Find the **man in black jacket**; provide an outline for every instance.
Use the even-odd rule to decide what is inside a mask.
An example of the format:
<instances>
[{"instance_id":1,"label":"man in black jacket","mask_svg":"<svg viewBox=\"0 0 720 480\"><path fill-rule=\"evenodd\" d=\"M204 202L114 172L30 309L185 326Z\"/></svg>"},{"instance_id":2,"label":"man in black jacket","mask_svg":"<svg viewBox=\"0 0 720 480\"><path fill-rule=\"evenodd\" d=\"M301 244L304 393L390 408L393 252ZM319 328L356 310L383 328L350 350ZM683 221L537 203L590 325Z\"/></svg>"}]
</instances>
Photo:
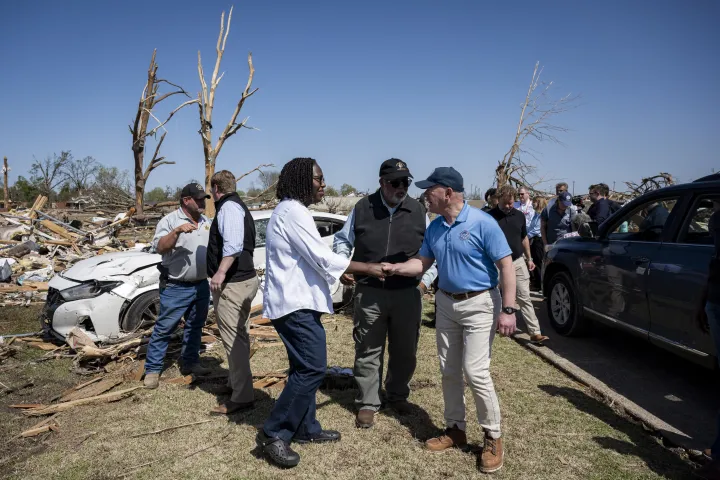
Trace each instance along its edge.
<instances>
[{"instance_id":1,"label":"man in black jacket","mask_svg":"<svg viewBox=\"0 0 720 480\"><path fill-rule=\"evenodd\" d=\"M354 374L359 390L355 403L358 408L356 426L369 429L374 423L374 416L381 406L381 384L386 336L388 341L388 372L385 384L387 404L401 415L411 412L407 399L410 392L409 383L416 366L416 354L422 311L422 294L434 279L437 270L433 267L422 279L396 276L382 280L368 276L343 276L343 283L356 282L353 337L356 347ZM417 256L423 240L428 218L420 203L406 194L413 177L404 161L392 158L380 165L379 191L360 200L350 214L342 230L335 235L333 248L335 252L349 257L354 249L352 259L359 262L374 263L384 262L401 263Z\"/></svg>"},{"instance_id":2,"label":"man in black jacket","mask_svg":"<svg viewBox=\"0 0 720 480\"><path fill-rule=\"evenodd\" d=\"M244 409L252 407L254 399L249 354L249 318L252 301L258 291L258 281L254 265L253 256L255 245L255 228L254 221L246 206L236 192L236 181L232 173L223 169L211 178L212 195L215 202L216 214L210 229L210 235L207 251L207 268L218 327L228 357L229 375L227 392L232 394L230 399L211 410L211 414L225 415Z\"/></svg>"},{"instance_id":3,"label":"man in black jacket","mask_svg":"<svg viewBox=\"0 0 720 480\"><path fill-rule=\"evenodd\" d=\"M592 203L587 212L591 219L595 221L598 226L601 224L615 212L620 209L620 204L607 198L609 194L609 186L603 183L598 183L600 184L591 185L589 189L589 196Z\"/></svg>"}]
</instances>

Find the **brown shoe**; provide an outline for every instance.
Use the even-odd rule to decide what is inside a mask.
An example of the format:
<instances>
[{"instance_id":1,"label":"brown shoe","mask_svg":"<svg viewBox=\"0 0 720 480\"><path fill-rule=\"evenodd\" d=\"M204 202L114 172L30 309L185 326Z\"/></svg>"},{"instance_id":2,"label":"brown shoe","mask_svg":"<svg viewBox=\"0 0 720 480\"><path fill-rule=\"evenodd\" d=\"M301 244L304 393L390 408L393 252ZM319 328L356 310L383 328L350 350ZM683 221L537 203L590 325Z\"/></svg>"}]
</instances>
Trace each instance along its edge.
<instances>
[{"instance_id":1,"label":"brown shoe","mask_svg":"<svg viewBox=\"0 0 720 480\"><path fill-rule=\"evenodd\" d=\"M359 428L365 428L363 429L371 428L374 424L374 420L376 412L372 410L368 409L362 409L357 413L356 420L356 426Z\"/></svg>"},{"instance_id":2,"label":"brown shoe","mask_svg":"<svg viewBox=\"0 0 720 480\"><path fill-rule=\"evenodd\" d=\"M501 469L503 465L503 459L504 459L502 442L502 438L494 439L486 434L485 436L484 445L480 461L480 471L483 473L492 473Z\"/></svg>"},{"instance_id":3,"label":"brown shoe","mask_svg":"<svg viewBox=\"0 0 720 480\"><path fill-rule=\"evenodd\" d=\"M453 447L460 448L465 448L467 445L466 433L456 426L445 429L444 434L438 437L427 440L426 445L427 449L432 452L439 452Z\"/></svg>"},{"instance_id":4,"label":"brown shoe","mask_svg":"<svg viewBox=\"0 0 720 480\"><path fill-rule=\"evenodd\" d=\"M250 409L254 407L254 402L238 403L229 400L211 409L209 412L210 415L229 415L241 411Z\"/></svg>"},{"instance_id":5,"label":"brown shoe","mask_svg":"<svg viewBox=\"0 0 720 480\"><path fill-rule=\"evenodd\" d=\"M149 389L154 389L158 388L160 375L159 373L146 373L145 375L144 382L144 386Z\"/></svg>"},{"instance_id":6,"label":"brown shoe","mask_svg":"<svg viewBox=\"0 0 720 480\"><path fill-rule=\"evenodd\" d=\"M541 344L545 341L549 340L549 337L541 334L535 334L530 336L530 342L534 344Z\"/></svg>"}]
</instances>

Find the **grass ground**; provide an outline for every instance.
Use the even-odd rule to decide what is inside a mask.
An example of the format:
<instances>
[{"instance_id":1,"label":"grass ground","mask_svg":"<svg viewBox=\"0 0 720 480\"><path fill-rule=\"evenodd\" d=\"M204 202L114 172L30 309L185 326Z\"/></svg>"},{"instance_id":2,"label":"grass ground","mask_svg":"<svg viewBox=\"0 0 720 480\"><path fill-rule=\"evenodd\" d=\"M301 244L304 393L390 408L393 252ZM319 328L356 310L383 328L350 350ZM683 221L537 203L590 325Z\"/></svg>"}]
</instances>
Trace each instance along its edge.
<instances>
[{"instance_id":1,"label":"grass ground","mask_svg":"<svg viewBox=\"0 0 720 480\"><path fill-rule=\"evenodd\" d=\"M5 406L12 403L44 401L80 380L69 372L69 361L56 360L25 366L0 374L0 382L14 384L33 378L36 387L0 399L0 476L11 478L97 479L127 477L147 479L286 478L318 479L393 478L478 478L477 455L454 450L434 455L423 448L423 441L436 434L443 425L443 403L433 329L423 326L410 401L417 406L414 414L400 418L385 410L379 415L377 425L370 430L359 430L354 427L353 390L326 390L318 392L318 417L323 426L341 431L344 439L338 444L296 446L302 458L300 466L284 473L258 458L254 443L256 429L265 419L279 390L256 391L257 409L226 418L208 417L205 412L217 402L207 383L192 388L165 384L155 391L140 390L134 397L111 404L81 407L57 416L62 431L37 439L9 439L38 421L25 418ZM674 479L691 478L691 465L664 447L638 425L616 414L587 390L508 338L498 338L494 345L492 371L502 408L506 458L505 468L493 476L499 479ZM325 317L329 366L353 366L352 324L350 318L340 315ZM286 356L280 348L261 349L251 360L255 371L285 368ZM470 394L467 395L469 439L474 445L482 442ZM211 422L155 435L131 438L135 434L211 418ZM203 356L203 363L224 369L222 347L218 344ZM0 369L19 361L25 364L38 353L31 351L3 363ZM1 323L10 312L6 308L0 314ZM165 376L177 375L174 367L165 372ZM23 324L12 320L14 331ZM0 324L0 334L9 332Z\"/></svg>"}]
</instances>

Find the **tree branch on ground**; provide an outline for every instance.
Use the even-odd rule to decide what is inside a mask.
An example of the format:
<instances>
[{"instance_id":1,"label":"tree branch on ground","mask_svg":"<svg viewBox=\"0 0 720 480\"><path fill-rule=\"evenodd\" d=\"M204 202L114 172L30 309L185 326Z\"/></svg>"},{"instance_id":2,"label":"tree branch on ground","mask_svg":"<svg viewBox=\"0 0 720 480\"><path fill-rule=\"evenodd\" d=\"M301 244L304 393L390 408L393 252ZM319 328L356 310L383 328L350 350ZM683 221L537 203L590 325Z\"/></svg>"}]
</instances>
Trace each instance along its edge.
<instances>
[{"instance_id":1,"label":"tree branch on ground","mask_svg":"<svg viewBox=\"0 0 720 480\"><path fill-rule=\"evenodd\" d=\"M247 82L244 90L229 121L213 147L212 132L212 117L217 87L224 74L218 75L230 28L233 9L231 6L228 16L227 29L225 27L225 12L222 13L216 49L216 60L209 87L205 79L200 52L198 50L198 73L201 85L201 90L198 94L198 102L200 122L200 128L199 132L202 141L205 160L205 182L206 190L210 190L210 181L215 171L217 158L226 140L233 135L241 128L254 129L247 125L247 117L238 124L237 118L246 100L255 93L258 89L251 90L254 71L251 52L248 56L249 73ZM214 204L211 199L206 205L206 214L213 217L215 212Z\"/></svg>"}]
</instances>

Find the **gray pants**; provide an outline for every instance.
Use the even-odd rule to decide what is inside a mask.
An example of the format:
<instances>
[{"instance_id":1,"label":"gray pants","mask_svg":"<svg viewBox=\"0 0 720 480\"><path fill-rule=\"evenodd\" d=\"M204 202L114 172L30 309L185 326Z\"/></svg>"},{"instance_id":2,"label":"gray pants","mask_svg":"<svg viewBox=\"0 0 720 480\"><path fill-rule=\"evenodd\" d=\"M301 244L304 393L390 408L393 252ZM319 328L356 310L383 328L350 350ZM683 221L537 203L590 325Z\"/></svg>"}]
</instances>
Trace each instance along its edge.
<instances>
[{"instance_id":1,"label":"gray pants","mask_svg":"<svg viewBox=\"0 0 720 480\"><path fill-rule=\"evenodd\" d=\"M388 371L385 383L385 388L388 402L407 400L410 392L409 383L416 368L416 356L422 309L422 296L418 288L410 288L391 290L357 285L354 307L354 326L353 337L356 348L354 374L359 390L355 403L358 409L380 410L381 402L380 395L386 336L388 341Z\"/></svg>"}]
</instances>

